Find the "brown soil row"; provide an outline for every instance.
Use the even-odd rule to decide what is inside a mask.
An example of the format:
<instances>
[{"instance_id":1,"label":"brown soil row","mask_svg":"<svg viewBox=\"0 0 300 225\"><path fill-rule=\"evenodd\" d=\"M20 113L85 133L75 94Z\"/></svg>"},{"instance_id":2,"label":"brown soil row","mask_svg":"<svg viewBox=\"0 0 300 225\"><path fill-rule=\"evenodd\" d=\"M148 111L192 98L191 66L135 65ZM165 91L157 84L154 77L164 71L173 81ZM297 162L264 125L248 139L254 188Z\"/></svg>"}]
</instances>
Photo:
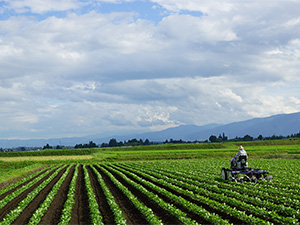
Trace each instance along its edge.
<instances>
[{"instance_id":1,"label":"brown soil row","mask_svg":"<svg viewBox=\"0 0 300 225\"><path fill-rule=\"evenodd\" d=\"M230 223L235 224L245 224L245 222L237 218L230 215L225 212L212 208L208 205L204 204L203 203L192 198L176 191L165 186L156 182L150 180L146 177L141 175L136 174L145 180L153 183L159 187L160 187L168 191L177 196L179 196L203 208L212 213L218 214L220 216L224 219L229 220ZM189 210L181 206L176 203L169 200L171 204L172 204L179 208L184 212L188 214ZM198 221L197 218L197 216L199 220L199 215L190 212L191 214L191 218L202 224L207 224L207 222L201 221L203 222ZM165 200L165 201L169 201L167 200L169 199L164 196L162 196L158 193L156 194L162 197L161 198ZM133 179L137 182L139 182L139 181L132 178ZM121 167L124 169L127 169L125 168ZM151 176L153 176L152 173ZM158 178L160 177L155 177Z\"/></svg>"},{"instance_id":2,"label":"brown soil row","mask_svg":"<svg viewBox=\"0 0 300 225\"><path fill-rule=\"evenodd\" d=\"M60 222L60 218L62 214L62 212L65 202L67 198L69 187L71 181L74 174L75 168L75 166L73 166L68 174L66 178L59 189L55 197L49 207L47 211L43 217L40 223L41 224L45 225L48 224L57 224Z\"/></svg>"},{"instance_id":3,"label":"brown soil row","mask_svg":"<svg viewBox=\"0 0 300 225\"><path fill-rule=\"evenodd\" d=\"M35 176L29 180L8 191L4 193L1 195L0 196L0 200L4 199L6 196L12 193L16 190L30 182L39 176L47 171L48 170L45 170ZM19 179L14 179L13 181L2 183L0 185L0 191L3 187L4 188L10 185L19 181ZM27 174L27 176L28 176L37 172L45 168L45 166L43 167L41 167Z\"/></svg>"},{"instance_id":4,"label":"brown soil row","mask_svg":"<svg viewBox=\"0 0 300 225\"><path fill-rule=\"evenodd\" d=\"M123 192L119 189L117 187L110 179L110 178L97 167L95 167L97 170L101 175L105 183L110 191L114 197L116 202L119 206L123 212L125 216L127 224L129 225L138 224L148 224L147 220L146 219L142 213L137 209Z\"/></svg>"},{"instance_id":5,"label":"brown soil row","mask_svg":"<svg viewBox=\"0 0 300 225\"><path fill-rule=\"evenodd\" d=\"M23 192L7 204L1 209L0 210L0 217L1 219L5 217L10 211L17 207L18 204L31 192L37 187L45 180L52 175L55 171L56 170L53 170L47 175L36 183Z\"/></svg>"},{"instance_id":6,"label":"brown soil row","mask_svg":"<svg viewBox=\"0 0 300 225\"><path fill-rule=\"evenodd\" d=\"M52 188L55 184L61 177L66 170L68 168L66 167L62 169L47 185L30 203L23 211L20 215L14 222L13 224L15 225L22 224L26 224L30 221L29 220L35 211L39 208L40 204L44 201L49 193L52 189Z\"/></svg>"},{"instance_id":7,"label":"brown soil row","mask_svg":"<svg viewBox=\"0 0 300 225\"><path fill-rule=\"evenodd\" d=\"M76 184L75 199L75 203L72 211L70 224L76 224L80 225L87 224L91 224L90 213L87 192L84 179L84 174L83 167L81 164L79 167L77 180Z\"/></svg>"},{"instance_id":8,"label":"brown soil row","mask_svg":"<svg viewBox=\"0 0 300 225\"><path fill-rule=\"evenodd\" d=\"M112 210L111 210L109 205L107 201L106 202L106 197L98 181L97 176L93 170L89 167L87 167L91 183L91 187L92 186L95 193L95 195L99 208L102 218L104 224L116 224L114 220L114 215Z\"/></svg>"}]
</instances>

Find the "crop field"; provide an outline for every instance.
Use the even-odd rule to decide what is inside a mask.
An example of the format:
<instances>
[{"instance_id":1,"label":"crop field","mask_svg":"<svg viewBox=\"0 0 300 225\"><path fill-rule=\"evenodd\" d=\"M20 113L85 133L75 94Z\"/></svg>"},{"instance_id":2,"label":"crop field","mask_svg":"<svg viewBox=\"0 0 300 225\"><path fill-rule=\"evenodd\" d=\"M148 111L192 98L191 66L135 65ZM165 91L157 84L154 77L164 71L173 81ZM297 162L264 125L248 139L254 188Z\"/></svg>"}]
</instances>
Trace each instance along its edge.
<instances>
[{"instance_id":1,"label":"crop field","mask_svg":"<svg viewBox=\"0 0 300 225\"><path fill-rule=\"evenodd\" d=\"M0 190L0 224L299 224L300 218L300 164L299 160L283 159L256 159L248 161L251 167L268 170L273 177L272 182L262 181L258 183L236 183L224 181L220 179L221 168L230 166L228 160L176 160L100 163L86 164L82 163L74 164L61 164L49 166L20 180L15 183Z\"/></svg>"}]
</instances>

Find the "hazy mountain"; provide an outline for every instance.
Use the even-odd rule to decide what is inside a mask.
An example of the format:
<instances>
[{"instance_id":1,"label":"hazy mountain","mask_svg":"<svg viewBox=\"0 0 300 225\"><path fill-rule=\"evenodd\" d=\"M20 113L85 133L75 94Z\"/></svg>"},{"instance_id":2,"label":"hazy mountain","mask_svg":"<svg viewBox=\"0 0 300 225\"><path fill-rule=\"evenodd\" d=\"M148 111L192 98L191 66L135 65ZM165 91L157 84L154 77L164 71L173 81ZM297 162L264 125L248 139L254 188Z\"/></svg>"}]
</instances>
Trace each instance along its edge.
<instances>
[{"instance_id":1,"label":"hazy mountain","mask_svg":"<svg viewBox=\"0 0 300 225\"><path fill-rule=\"evenodd\" d=\"M178 140L180 139L188 141L192 141L197 140L202 141L208 139L212 135L218 135L223 133L231 139L237 137L242 137L248 134L249 135L256 138L260 134L265 137L268 137L274 135L281 135L286 136L300 131L300 112L296 113L290 114L282 114L264 118L257 118L239 122L230 123L225 125L215 124L211 124L203 126L189 125L183 125L176 127L156 132L152 132L140 134L133 136L123 136L115 137L119 141L123 140L127 140L133 138L141 139L145 140L147 138L151 141L163 141L171 139Z\"/></svg>"},{"instance_id":2,"label":"hazy mountain","mask_svg":"<svg viewBox=\"0 0 300 225\"><path fill-rule=\"evenodd\" d=\"M274 116L263 118L257 118L239 122L230 123L225 125L215 124L210 124L202 126L190 125L184 125L155 132L150 132L138 134L111 136L97 135L75 138L45 139L17 140L0 140L0 147L5 148L20 147L18 146L42 147L48 143L51 146L61 145L68 146L73 146L82 143L88 143L89 141L93 141L98 144L105 142L107 143L111 138L115 138L119 141L129 140L134 138L146 140L146 138L152 141L162 142L169 139L191 141L197 140L202 141L208 139L212 135L218 135L223 133L231 139L237 136L242 137L247 134L253 137L257 137L260 134L265 137L275 135L281 135L285 136L300 132L300 112L296 113L275 115Z\"/></svg>"}]
</instances>

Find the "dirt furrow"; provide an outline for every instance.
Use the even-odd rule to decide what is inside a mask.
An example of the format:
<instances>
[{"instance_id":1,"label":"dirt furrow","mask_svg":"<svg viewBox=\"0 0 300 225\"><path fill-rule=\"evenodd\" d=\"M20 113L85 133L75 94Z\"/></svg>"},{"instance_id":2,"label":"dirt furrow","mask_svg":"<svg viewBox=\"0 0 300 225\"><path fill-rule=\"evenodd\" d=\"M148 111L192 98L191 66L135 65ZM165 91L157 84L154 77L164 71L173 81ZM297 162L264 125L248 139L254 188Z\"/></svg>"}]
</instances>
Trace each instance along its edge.
<instances>
[{"instance_id":1,"label":"dirt furrow","mask_svg":"<svg viewBox=\"0 0 300 225\"><path fill-rule=\"evenodd\" d=\"M116 202L124 213L128 225L139 224L149 224L143 214L137 209L123 192L119 189L117 187L110 179L110 178L97 167L94 167L98 170L107 186L114 197L116 201Z\"/></svg>"},{"instance_id":2,"label":"dirt furrow","mask_svg":"<svg viewBox=\"0 0 300 225\"><path fill-rule=\"evenodd\" d=\"M33 214L39 207L41 203L45 200L48 194L57 181L58 181L65 171L66 171L67 167L66 167L60 171L47 185L29 204L22 212L19 217L15 220L13 224L15 225L22 224L26 224L30 221L29 220Z\"/></svg>"},{"instance_id":3,"label":"dirt furrow","mask_svg":"<svg viewBox=\"0 0 300 225\"><path fill-rule=\"evenodd\" d=\"M179 196L205 209L210 212L217 214L223 218L229 220L230 223L237 224L245 224L245 222L237 218L227 214L225 212L212 208L209 206L188 196L187 196L176 191L161 184L148 179L147 177L137 174L135 175L137 175L145 180L153 183L159 187L160 187L168 191L177 196ZM197 218L200 216L189 211L185 208L172 201L170 201L167 197L160 195L162 194L157 193L153 190L156 194L166 201L169 201L171 205L172 204L179 208L184 212L188 214L192 214L190 216L198 222ZM139 183L139 181L132 178L133 179L137 182ZM202 222L200 223L204 223L205 224L206 223ZM122 168L125 169L127 168Z\"/></svg>"},{"instance_id":4,"label":"dirt furrow","mask_svg":"<svg viewBox=\"0 0 300 225\"><path fill-rule=\"evenodd\" d=\"M103 219L103 221L101 221L105 224L115 224L114 217L113 213L107 201L106 202L106 197L97 179L97 177L94 171L89 167L87 167L91 183L92 186L95 193L95 195L97 202L98 203L100 212Z\"/></svg>"},{"instance_id":5,"label":"dirt furrow","mask_svg":"<svg viewBox=\"0 0 300 225\"><path fill-rule=\"evenodd\" d=\"M152 200L146 195L128 183L121 177L117 174L110 170L111 173L125 186L142 202L148 207L152 209L155 215L159 217L163 222L165 224L183 224L177 218L172 215L167 211L160 207ZM105 168L109 169L108 167Z\"/></svg>"},{"instance_id":6,"label":"dirt furrow","mask_svg":"<svg viewBox=\"0 0 300 225\"><path fill-rule=\"evenodd\" d=\"M84 174L83 167L81 164L78 169L78 176L76 184L75 199L75 203L72 212L70 224L76 224L80 225L87 224L91 224L90 212L89 208L88 197L84 179Z\"/></svg>"},{"instance_id":7,"label":"dirt furrow","mask_svg":"<svg viewBox=\"0 0 300 225\"><path fill-rule=\"evenodd\" d=\"M65 202L66 201L69 187L71 181L74 173L75 167L76 166L73 166L61 186L55 197L49 207L47 211L43 217L40 223L41 224L45 225L48 224L58 224L60 221L60 219Z\"/></svg>"},{"instance_id":8,"label":"dirt furrow","mask_svg":"<svg viewBox=\"0 0 300 225\"><path fill-rule=\"evenodd\" d=\"M20 202L32 191L37 187L45 180L55 172L55 170L53 170L47 175L36 183L26 190L19 195L7 204L1 209L0 210L0 217L1 219L5 217L12 209L16 208L19 203Z\"/></svg>"}]
</instances>

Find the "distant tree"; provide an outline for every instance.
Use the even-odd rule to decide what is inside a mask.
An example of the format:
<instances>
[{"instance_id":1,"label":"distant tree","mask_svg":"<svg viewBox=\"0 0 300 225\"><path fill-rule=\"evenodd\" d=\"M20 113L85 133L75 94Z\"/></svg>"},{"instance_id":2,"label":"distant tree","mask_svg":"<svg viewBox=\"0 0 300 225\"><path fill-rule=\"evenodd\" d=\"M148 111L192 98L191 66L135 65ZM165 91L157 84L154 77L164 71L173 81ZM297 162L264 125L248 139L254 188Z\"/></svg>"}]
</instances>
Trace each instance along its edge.
<instances>
[{"instance_id":1,"label":"distant tree","mask_svg":"<svg viewBox=\"0 0 300 225\"><path fill-rule=\"evenodd\" d=\"M263 136L261 134L256 138L259 140L263 140Z\"/></svg>"},{"instance_id":2,"label":"distant tree","mask_svg":"<svg viewBox=\"0 0 300 225\"><path fill-rule=\"evenodd\" d=\"M217 142L222 142L222 137L220 133L216 141Z\"/></svg>"},{"instance_id":3,"label":"distant tree","mask_svg":"<svg viewBox=\"0 0 300 225\"><path fill-rule=\"evenodd\" d=\"M52 149L52 145L51 147L48 143L42 148L45 149Z\"/></svg>"},{"instance_id":4,"label":"distant tree","mask_svg":"<svg viewBox=\"0 0 300 225\"><path fill-rule=\"evenodd\" d=\"M143 144L146 145L150 145L150 142L147 138Z\"/></svg>"},{"instance_id":5,"label":"distant tree","mask_svg":"<svg viewBox=\"0 0 300 225\"><path fill-rule=\"evenodd\" d=\"M74 148L79 149L79 148L83 148L83 145L81 144L76 144Z\"/></svg>"},{"instance_id":6,"label":"distant tree","mask_svg":"<svg viewBox=\"0 0 300 225\"><path fill-rule=\"evenodd\" d=\"M109 147L116 147L117 145L117 140L115 138L111 138L113 139L110 139L108 146Z\"/></svg>"},{"instance_id":7,"label":"distant tree","mask_svg":"<svg viewBox=\"0 0 300 225\"><path fill-rule=\"evenodd\" d=\"M88 145L88 148L96 148L98 146L92 141L90 141Z\"/></svg>"},{"instance_id":8,"label":"distant tree","mask_svg":"<svg viewBox=\"0 0 300 225\"><path fill-rule=\"evenodd\" d=\"M228 137L224 135L226 134L223 132L222 137L222 141L224 142L228 141Z\"/></svg>"},{"instance_id":9,"label":"distant tree","mask_svg":"<svg viewBox=\"0 0 300 225\"><path fill-rule=\"evenodd\" d=\"M252 138L251 136L247 134L247 136L246 134L243 138L243 141L252 141L253 140L253 136Z\"/></svg>"},{"instance_id":10,"label":"distant tree","mask_svg":"<svg viewBox=\"0 0 300 225\"><path fill-rule=\"evenodd\" d=\"M209 141L213 143L213 142L217 142L217 137L215 135L211 135L209 138Z\"/></svg>"}]
</instances>

